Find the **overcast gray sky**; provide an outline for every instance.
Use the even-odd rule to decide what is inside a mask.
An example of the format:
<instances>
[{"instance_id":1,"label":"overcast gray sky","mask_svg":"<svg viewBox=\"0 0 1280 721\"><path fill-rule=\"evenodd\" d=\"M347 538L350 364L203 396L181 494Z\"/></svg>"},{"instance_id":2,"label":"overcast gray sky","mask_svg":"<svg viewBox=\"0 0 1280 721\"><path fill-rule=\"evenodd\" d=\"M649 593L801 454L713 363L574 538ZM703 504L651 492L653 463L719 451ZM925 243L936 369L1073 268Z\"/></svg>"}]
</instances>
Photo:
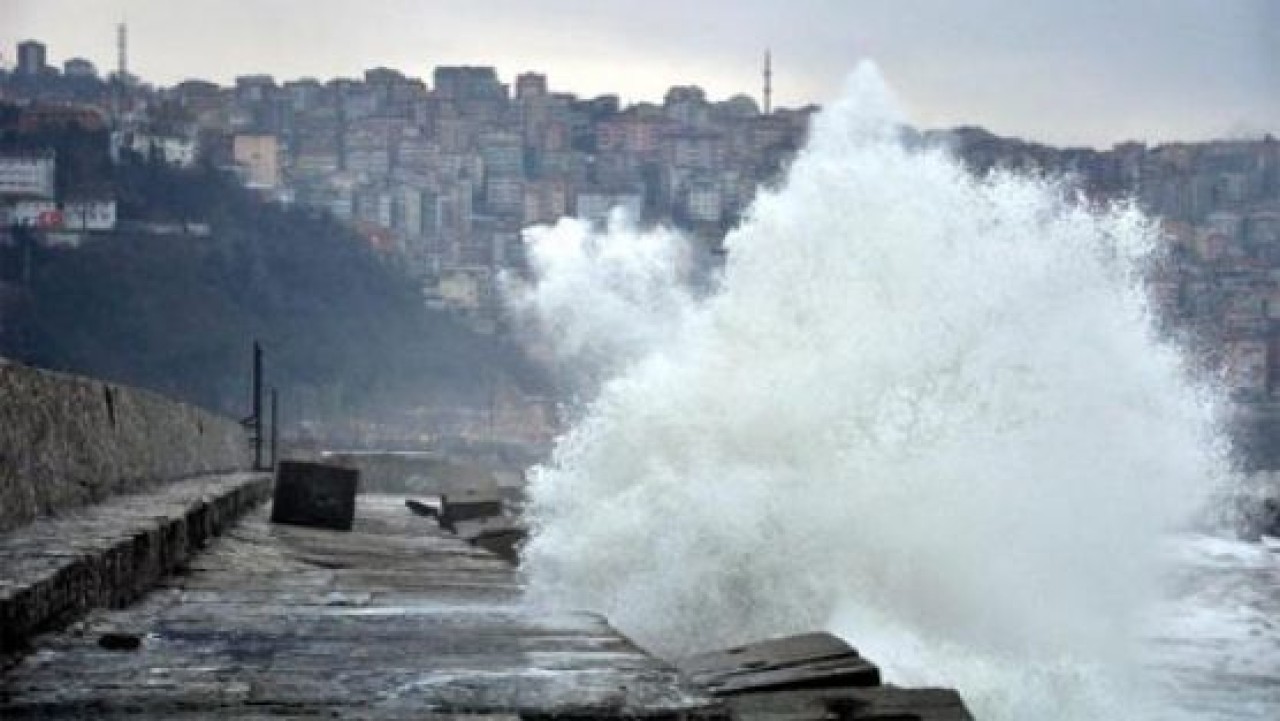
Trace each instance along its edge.
<instances>
[{"instance_id":1,"label":"overcast gray sky","mask_svg":"<svg viewBox=\"0 0 1280 721\"><path fill-rule=\"evenodd\" d=\"M269 72L280 80L302 76L355 76L368 67L387 66L429 79L431 67L443 64L492 64L508 80L525 69L547 72L553 88L586 95L617 91L626 100L659 99L672 84L699 84L717 99L741 92L759 96L762 53L767 46L774 54L775 104L794 105L828 100L860 58L875 59L917 123L925 128L977 123L998 132L1053 142L1107 145L1124 139L1167 140L1280 133L1280 0L0 0L0 45L6 65L14 64L16 42L30 37L46 42L53 64L80 54L104 68L115 66L115 23L128 19L130 70L152 82L168 85L192 76L228 83L238 74Z\"/></svg>"}]
</instances>

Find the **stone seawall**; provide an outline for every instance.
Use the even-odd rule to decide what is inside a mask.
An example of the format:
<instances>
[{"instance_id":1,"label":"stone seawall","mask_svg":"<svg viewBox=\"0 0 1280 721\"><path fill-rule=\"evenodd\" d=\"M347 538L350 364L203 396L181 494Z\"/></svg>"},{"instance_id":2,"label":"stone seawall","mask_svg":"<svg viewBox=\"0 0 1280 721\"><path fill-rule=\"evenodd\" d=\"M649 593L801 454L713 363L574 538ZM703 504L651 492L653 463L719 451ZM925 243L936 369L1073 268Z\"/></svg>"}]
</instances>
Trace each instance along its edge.
<instances>
[{"instance_id":1,"label":"stone seawall","mask_svg":"<svg viewBox=\"0 0 1280 721\"><path fill-rule=\"evenodd\" d=\"M119 493L140 490L159 483L197 474L248 469L252 461L246 434L236 421L146 391L91 379L29 368L0 359L0 533L18 527L43 516L97 502Z\"/></svg>"}]
</instances>

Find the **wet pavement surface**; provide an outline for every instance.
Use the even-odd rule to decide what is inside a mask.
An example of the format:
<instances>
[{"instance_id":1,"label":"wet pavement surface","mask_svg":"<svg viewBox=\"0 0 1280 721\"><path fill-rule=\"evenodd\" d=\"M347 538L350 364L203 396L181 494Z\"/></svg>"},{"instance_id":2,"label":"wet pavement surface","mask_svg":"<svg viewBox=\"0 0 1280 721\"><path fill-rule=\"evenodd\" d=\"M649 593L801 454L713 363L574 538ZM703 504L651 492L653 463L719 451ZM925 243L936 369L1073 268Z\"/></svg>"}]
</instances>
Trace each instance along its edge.
<instances>
[{"instance_id":1,"label":"wet pavement surface","mask_svg":"<svg viewBox=\"0 0 1280 721\"><path fill-rule=\"evenodd\" d=\"M360 496L351 533L268 523L269 508L258 509L130 609L95 612L63 631L37 638L32 652L0 676L0 716L19 718L333 718L396 719L485 715L507 717L644 717L719 716L714 700L687 685L673 668L642 651L594 614L539 611L524 605L516 569L487 552L470 546L405 508L402 496Z\"/></svg>"}]
</instances>

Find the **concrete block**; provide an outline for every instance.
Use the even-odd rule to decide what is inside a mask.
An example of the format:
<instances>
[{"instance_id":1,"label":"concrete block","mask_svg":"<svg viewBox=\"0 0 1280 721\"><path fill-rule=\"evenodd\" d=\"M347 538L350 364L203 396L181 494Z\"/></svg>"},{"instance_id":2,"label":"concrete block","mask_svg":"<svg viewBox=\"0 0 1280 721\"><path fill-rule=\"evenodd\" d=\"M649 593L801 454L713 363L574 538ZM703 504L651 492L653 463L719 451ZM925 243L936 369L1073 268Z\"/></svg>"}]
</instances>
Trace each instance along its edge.
<instances>
[{"instance_id":1,"label":"concrete block","mask_svg":"<svg viewBox=\"0 0 1280 721\"><path fill-rule=\"evenodd\" d=\"M878 686L881 682L879 669L843 641L827 633L814 633L764 641L726 650L696 655L677 662L677 667L697 684L706 687L713 695L722 696L736 694L816 688Z\"/></svg>"},{"instance_id":2,"label":"concrete block","mask_svg":"<svg viewBox=\"0 0 1280 721\"><path fill-rule=\"evenodd\" d=\"M283 461L278 464L271 518L271 522L347 531L352 527L355 511L355 498L358 486L359 471L334 465L296 461Z\"/></svg>"},{"instance_id":3,"label":"concrete block","mask_svg":"<svg viewBox=\"0 0 1280 721\"><path fill-rule=\"evenodd\" d=\"M441 507L439 522L441 527L452 532L456 532L457 524L461 522L497 517L503 514L503 500L495 493L488 493L478 490L469 490L457 494L441 496Z\"/></svg>"},{"instance_id":4,"label":"concrete block","mask_svg":"<svg viewBox=\"0 0 1280 721\"><path fill-rule=\"evenodd\" d=\"M486 529L481 531L472 539L468 539L469 543L489 551L511 564L515 565L519 563L519 550L527 536L527 530L512 527L507 529Z\"/></svg>"}]
</instances>

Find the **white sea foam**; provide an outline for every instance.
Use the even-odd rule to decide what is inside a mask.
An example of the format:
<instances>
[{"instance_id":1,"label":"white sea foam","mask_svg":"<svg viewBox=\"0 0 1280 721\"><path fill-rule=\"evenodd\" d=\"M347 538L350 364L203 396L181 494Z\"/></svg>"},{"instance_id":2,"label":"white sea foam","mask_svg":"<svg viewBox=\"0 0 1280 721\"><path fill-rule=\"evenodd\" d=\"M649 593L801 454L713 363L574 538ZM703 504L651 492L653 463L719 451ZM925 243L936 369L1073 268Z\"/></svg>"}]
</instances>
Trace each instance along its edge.
<instances>
[{"instance_id":1,"label":"white sea foam","mask_svg":"<svg viewBox=\"0 0 1280 721\"><path fill-rule=\"evenodd\" d=\"M745 222L728 237L729 256L720 287L701 302L662 283L677 275L653 269L646 254L672 237L616 227L601 236L573 223L529 233L535 259L559 244L604 256L607 273L576 250L571 263L538 263L539 277L520 302L550 325L572 325L570 356L587 348L609 357L610 376L548 463L531 474L531 537L523 555L532 597L540 602L601 611L640 643L669 656L818 627L840 633L886 667L890 681L957 685L984 720L1139 718L1148 702L1135 678L1139 621L1156 594L1161 535L1199 507L1223 467L1215 434L1215 398L1188 383L1179 352L1155 339L1139 275L1158 238L1153 224L1131 207L1090 208L1054 180L1001 173L977 180L942 150L903 145L895 103L872 67L855 72L843 97L821 113L781 189L761 193Z\"/></svg>"},{"instance_id":2,"label":"white sea foam","mask_svg":"<svg viewBox=\"0 0 1280 721\"><path fill-rule=\"evenodd\" d=\"M669 344L685 313L695 306L687 285L690 271L686 241L674 232L661 229L640 233L626 215L616 211L610 218L604 233L596 232L590 222L566 217L553 226L534 227L525 232L531 269L537 281L536 286L506 277L505 287L508 310L521 321L534 323L571 376L571 380L593 392L600 381L618 373L624 366L652 350Z\"/></svg>"}]
</instances>

